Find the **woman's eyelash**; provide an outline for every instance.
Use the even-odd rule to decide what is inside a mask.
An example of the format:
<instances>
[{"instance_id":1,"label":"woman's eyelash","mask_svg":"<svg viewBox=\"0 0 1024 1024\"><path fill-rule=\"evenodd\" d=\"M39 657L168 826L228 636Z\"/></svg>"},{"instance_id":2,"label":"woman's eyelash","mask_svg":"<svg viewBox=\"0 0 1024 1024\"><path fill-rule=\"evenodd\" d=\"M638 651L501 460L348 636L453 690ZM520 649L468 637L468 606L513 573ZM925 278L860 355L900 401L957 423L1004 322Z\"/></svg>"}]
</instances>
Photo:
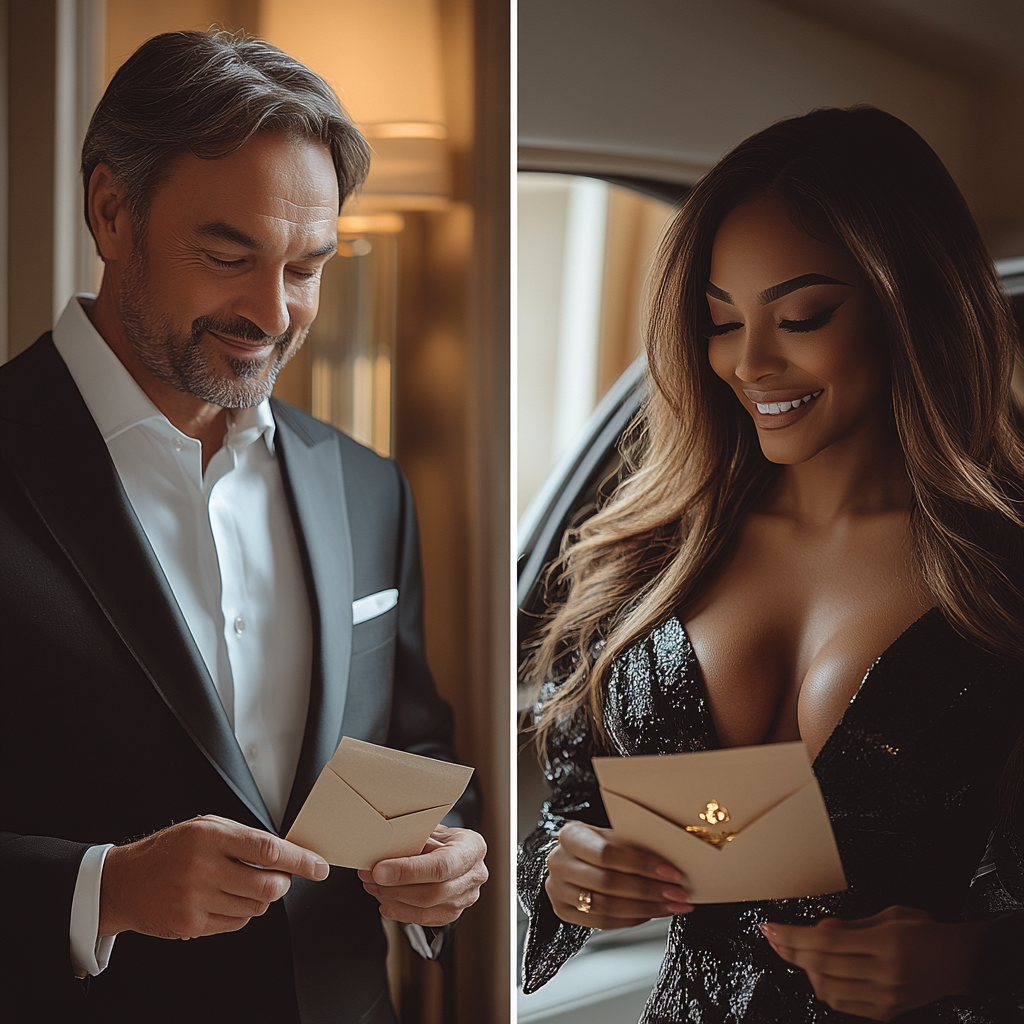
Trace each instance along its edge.
<instances>
[{"instance_id":1,"label":"woman's eyelash","mask_svg":"<svg viewBox=\"0 0 1024 1024\"><path fill-rule=\"evenodd\" d=\"M737 329L743 325L738 322L732 322L719 325L712 323L705 326L702 333L708 338L716 337Z\"/></svg>"},{"instance_id":2,"label":"woman's eyelash","mask_svg":"<svg viewBox=\"0 0 1024 1024\"><path fill-rule=\"evenodd\" d=\"M805 333L814 331L825 326L831 319L842 303L838 303L824 309L810 318L798 320L781 320L778 325L780 329L790 333ZM743 326L741 322L731 322L722 324L713 323L705 325L702 333L709 339L731 332Z\"/></svg>"},{"instance_id":3,"label":"woman's eyelash","mask_svg":"<svg viewBox=\"0 0 1024 1024\"><path fill-rule=\"evenodd\" d=\"M783 320L779 322L779 328L790 333L804 333L814 331L824 326L831 320L841 303L827 307L812 317L800 320Z\"/></svg>"}]
</instances>

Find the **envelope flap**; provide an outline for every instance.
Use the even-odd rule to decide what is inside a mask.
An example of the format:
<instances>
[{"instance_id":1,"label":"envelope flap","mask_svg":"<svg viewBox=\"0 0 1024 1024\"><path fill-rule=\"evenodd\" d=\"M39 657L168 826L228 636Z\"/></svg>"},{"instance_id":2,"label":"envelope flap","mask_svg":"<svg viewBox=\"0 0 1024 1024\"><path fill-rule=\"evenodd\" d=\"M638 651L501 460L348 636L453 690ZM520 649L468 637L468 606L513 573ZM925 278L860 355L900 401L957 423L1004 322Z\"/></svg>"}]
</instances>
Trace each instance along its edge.
<instances>
[{"instance_id":1,"label":"envelope flap","mask_svg":"<svg viewBox=\"0 0 1024 1024\"><path fill-rule=\"evenodd\" d=\"M386 818L390 819L446 804L453 805L463 793L473 772L471 768L369 743L345 736L327 766Z\"/></svg>"},{"instance_id":2,"label":"envelope flap","mask_svg":"<svg viewBox=\"0 0 1024 1024\"><path fill-rule=\"evenodd\" d=\"M393 857L417 855L423 848L426 838L444 815L450 809L450 805L442 805L389 819L388 824L392 827L394 852L389 853Z\"/></svg>"},{"instance_id":3,"label":"envelope flap","mask_svg":"<svg viewBox=\"0 0 1024 1024\"><path fill-rule=\"evenodd\" d=\"M700 815L711 800L728 810L730 831L739 831L814 779L804 744L796 742L670 755L646 755L623 758L594 757L593 762L600 786L632 800L669 821L683 825L701 825Z\"/></svg>"},{"instance_id":4,"label":"envelope flap","mask_svg":"<svg viewBox=\"0 0 1024 1024\"><path fill-rule=\"evenodd\" d=\"M385 846L391 841L393 832L390 823L361 796L325 766L286 837L290 841L320 854L330 863L340 866L362 866L366 861L372 866L375 860L365 852Z\"/></svg>"}]
</instances>

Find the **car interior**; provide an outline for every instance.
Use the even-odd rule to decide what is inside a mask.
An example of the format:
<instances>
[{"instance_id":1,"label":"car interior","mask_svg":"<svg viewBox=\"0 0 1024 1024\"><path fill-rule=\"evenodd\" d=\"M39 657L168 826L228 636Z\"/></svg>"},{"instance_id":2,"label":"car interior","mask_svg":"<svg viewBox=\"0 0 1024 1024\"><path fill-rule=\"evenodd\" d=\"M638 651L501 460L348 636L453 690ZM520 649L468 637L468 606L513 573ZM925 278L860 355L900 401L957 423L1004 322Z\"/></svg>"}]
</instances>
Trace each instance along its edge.
<instances>
[{"instance_id":1,"label":"car interior","mask_svg":"<svg viewBox=\"0 0 1024 1024\"><path fill-rule=\"evenodd\" d=\"M557 556L565 531L585 519L622 477L621 445L642 403L645 387L642 348L643 286L634 284L637 268L647 271L661 231L695 182L732 144L773 120L820 106L869 102L898 114L923 133L950 168L972 206L1020 325L1024 325L1024 233L1017 201L992 178L987 184L967 170L989 160L982 136L957 136L956 120L984 108L994 139L1007 125L993 122L989 106L1020 70L1024 53L994 55L1002 44L966 19L945 21L926 2L875 3L890 18L859 18L848 4L757 1L731 13L718 7L640 3L627 19L612 17L612 3L561 5L522 0L519 5L519 517L517 539L517 621L521 660L560 584L547 570ZM595 933L585 948L537 993L517 995L519 1022L611 1024L638 1018L659 968L668 923L663 920L620 931ZM519 742L517 827L520 840L533 828L548 790L534 750L524 734ZM632 202L656 204L659 231L633 229L633 245L624 243L622 211ZM1017 414L1024 425L1024 353L1018 355L1013 385ZM718 95L701 88L699 110L686 103L703 78L723 82ZM521 683L516 708L527 721L536 691ZM978 58L987 52L990 74L981 87ZM527 920L519 911L519 954ZM918 29L911 40L903 30L910 22Z\"/></svg>"}]
</instances>

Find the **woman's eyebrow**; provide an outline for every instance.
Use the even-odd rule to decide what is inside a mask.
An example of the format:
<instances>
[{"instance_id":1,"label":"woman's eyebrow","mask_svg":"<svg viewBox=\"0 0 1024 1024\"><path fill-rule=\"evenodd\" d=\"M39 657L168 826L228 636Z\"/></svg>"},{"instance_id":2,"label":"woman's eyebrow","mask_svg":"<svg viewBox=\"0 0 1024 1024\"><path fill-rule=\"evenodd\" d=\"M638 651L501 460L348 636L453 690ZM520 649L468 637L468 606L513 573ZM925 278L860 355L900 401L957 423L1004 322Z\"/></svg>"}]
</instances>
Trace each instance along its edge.
<instances>
[{"instance_id":1,"label":"woman's eyebrow","mask_svg":"<svg viewBox=\"0 0 1024 1024\"><path fill-rule=\"evenodd\" d=\"M835 284L852 287L846 283L820 274L806 274L776 285L772 286L760 293L759 302L764 306L794 291L807 286L825 284Z\"/></svg>"},{"instance_id":2,"label":"woman's eyebrow","mask_svg":"<svg viewBox=\"0 0 1024 1024\"><path fill-rule=\"evenodd\" d=\"M760 293L758 297L760 305L766 305L796 290L813 285L828 284L841 285L851 287L848 283L819 274L812 273L799 276L784 282L771 286ZM707 294L722 301L732 304L733 300L731 295L710 282L705 289Z\"/></svg>"}]
</instances>

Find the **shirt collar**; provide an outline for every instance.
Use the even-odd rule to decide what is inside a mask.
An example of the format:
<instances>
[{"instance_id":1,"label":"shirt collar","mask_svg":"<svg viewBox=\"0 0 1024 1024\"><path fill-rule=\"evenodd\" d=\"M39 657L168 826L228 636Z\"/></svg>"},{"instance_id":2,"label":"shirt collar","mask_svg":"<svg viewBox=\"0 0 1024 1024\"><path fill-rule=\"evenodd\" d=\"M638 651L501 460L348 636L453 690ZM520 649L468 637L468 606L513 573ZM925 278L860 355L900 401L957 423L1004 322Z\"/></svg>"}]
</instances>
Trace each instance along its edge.
<instances>
[{"instance_id":1,"label":"shirt collar","mask_svg":"<svg viewBox=\"0 0 1024 1024\"><path fill-rule=\"evenodd\" d=\"M134 427L144 425L164 435L185 436L173 426L148 397L94 327L85 311L95 302L95 295L77 294L70 299L53 330L53 340L106 443ZM266 399L255 408L228 410L228 426L225 444L236 450L246 447L262 435L270 453L274 452L275 424L269 403Z\"/></svg>"}]
</instances>

